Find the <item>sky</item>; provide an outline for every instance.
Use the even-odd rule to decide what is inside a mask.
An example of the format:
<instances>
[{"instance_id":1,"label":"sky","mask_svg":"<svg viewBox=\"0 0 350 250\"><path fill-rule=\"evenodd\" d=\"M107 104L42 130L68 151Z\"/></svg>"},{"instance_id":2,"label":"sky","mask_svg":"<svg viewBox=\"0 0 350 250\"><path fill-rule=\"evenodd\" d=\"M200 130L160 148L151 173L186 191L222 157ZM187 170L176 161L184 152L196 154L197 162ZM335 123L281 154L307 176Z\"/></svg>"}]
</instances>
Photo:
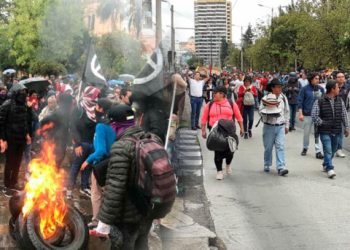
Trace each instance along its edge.
<instances>
[{"instance_id":1,"label":"sky","mask_svg":"<svg viewBox=\"0 0 350 250\"><path fill-rule=\"evenodd\" d=\"M278 7L288 5L292 0L231 0L233 8L232 12L233 36L233 43L240 43L241 35L241 26L243 26L243 34L250 22L254 27L257 22L270 22L271 18L271 8L274 8L274 16L276 16L278 12ZM168 2L174 5L174 19L175 27L185 27L194 28L194 0L168 0ZM162 13L163 30L165 33L169 32L170 20L170 5L164 1L162 4ZM177 29L175 35L177 41L186 41L189 37L194 36L194 30L183 30ZM261 7L257 4L262 4L268 7Z\"/></svg>"}]
</instances>

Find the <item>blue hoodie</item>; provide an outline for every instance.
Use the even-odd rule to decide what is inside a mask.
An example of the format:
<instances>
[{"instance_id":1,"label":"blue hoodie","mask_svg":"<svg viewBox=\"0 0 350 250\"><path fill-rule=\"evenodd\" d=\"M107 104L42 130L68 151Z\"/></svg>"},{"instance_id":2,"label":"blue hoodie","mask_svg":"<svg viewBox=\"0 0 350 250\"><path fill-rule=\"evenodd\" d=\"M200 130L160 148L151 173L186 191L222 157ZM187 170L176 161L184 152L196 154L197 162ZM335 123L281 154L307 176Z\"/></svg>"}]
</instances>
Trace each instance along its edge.
<instances>
[{"instance_id":1,"label":"blue hoodie","mask_svg":"<svg viewBox=\"0 0 350 250\"><path fill-rule=\"evenodd\" d=\"M314 86L310 84L309 84L301 88L301 89L298 96L298 109L302 109L302 111L304 116L311 116L311 113L314 102L319 99L324 95L324 90L322 87L318 85Z\"/></svg>"},{"instance_id":2,"label":"blue hoodie","mask_svg":"<svg viewBox=\"0 0 350 250\"><path fill-rule=\"evenodd\" d=\"M105 157L109 156L110 149L112 145L115 141L116 139L116 135L112 128L109 124L99 123L96 126L96 128L93 143L94 149L94 153L90 154L86 161L90 164L95 164L102 160Z\"/></svg>"}]
</instances>

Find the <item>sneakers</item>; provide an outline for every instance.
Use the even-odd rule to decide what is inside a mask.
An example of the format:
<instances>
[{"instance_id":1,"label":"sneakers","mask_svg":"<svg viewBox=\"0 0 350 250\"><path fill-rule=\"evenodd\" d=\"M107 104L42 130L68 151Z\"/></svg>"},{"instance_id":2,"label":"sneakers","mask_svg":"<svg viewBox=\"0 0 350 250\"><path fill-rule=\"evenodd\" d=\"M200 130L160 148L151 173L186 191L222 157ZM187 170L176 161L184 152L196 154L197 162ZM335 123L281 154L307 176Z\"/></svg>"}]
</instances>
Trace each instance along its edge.
<instances>
[{"instance_id":1,"label":"sneakers","mask_svg":"<svg viewBox=\"0 0 350 250\"><path fill-rule=\"evenodd\" d=\"M98 223L97 221L92 221L88 223L88 228L91 230L97 227Z\"/></svg>"},{"instance_id":2,"label":"sneakers","mask_svg":"<svg viewBox=\"0 0 350 250\"><path fill-rule=\"evenodd\" d=\"M316 153L316 158L319 159L323 159L324 157L322 153L321 152L317 152L319 153Z\"/></svg>"},{"instance_id":3,"label":"sneakers","mask_svg":"<svg viewBox=\"0 0 350 250\"><path fill-rule=\"evenodd\" d=\"M249 138L253 137L252 136L252 132L253 131L249 130L248 131Z\"/></svg>"},{"instance_id":4,"label":"sneakers","mask_svg":"<svg viewBox=\"0 0 350 250\"><path fill-rule=\"evenodd\" d=\"M91 197L91 189L87 188L83 189L80 189L80 193L86 195L87 197Z\"/></svg>"},{"instance_id":5,"label":"sneakers","mask_svg":"<svg viewBox=\"0 0 350 250\"><path fill-rule=\"evenodd\" d=\"M286 168L282 169L279 169L278 172L279 177L280 176L284 176L288 174L289 173L288 169L284 169Z\"/></svg>"},{"instance_id":6,"label":"sneakers","mask_svg":"<svg viewBox=\"0 0 350 250\"><path fill-rule=\"evenodd\" d=\"M345 158L345 154L343 153L341 149L340 149L336 151L336 156L341 158Z\"/></svg>"},{"instance_id":7,"label":"sneakers","mask_svg":"<svg viewBox=\"0 0 350 250\"><path fill-rule=\"evenodd\" d=\"M222 171L218 171L216 177L217 180L223 180L224 176L223 177L223 172Z\"/></svg>"},{"instance_id":8,"label":"sneakers","mask_svg":"<svg viewBox=\"0 0 350 250\"><path fill-rule=\"evenodd\" d=\"M4 187L2 191L5 197L11 198L13 196L17 193L17 191Z\"/></svg>"},{"instance_id":9,"label":"sneakers","mask_svg":"<svg viewBox=\"0 0 350 250\"><path fill-rule=\"evenodd\" d=\"M66 199L71 200L73 198L72 191L73 190L67 189L66 194Z\"/></svg>"},{"instance_id":10,"label":"sneakers","mask_svg":"<svg viewBox=\"0 0 350 250\"><path fill-rule=\"evenodd\" d=\"M244 139L248 139L248 133L245 133L244 135Z\"/></svg>"},{"instance_id":11,"label":"sneakers","mask_svg":"<svg viewBox=\"0 0 350 250\"><path fill-rule=\"evenodd\" d=\"M303 148L302 152L301 153L302 156L306 156L307 152L307 149Z\"/></svg>"},{"instance_id":12,"label":"sneakers","mask_svg":"<svg viewBox=\"0 0 350 250\"><path fill-rule=\"evenodd\" d=\"M270 171L270 167L268 166L264 166L264 171L265 173L269 173Z\"/></svg>"},{"instance_id":13,"label":"sneakers","mask_svg":"<svg viewBox=\"0 0 350 250\"><path fill-rule=\"evenodd\" d=\"M335 171L334 170L330 170L327 172L328 178L330 178L331 179L335 177L336 175Z\"/></svg>"},{"instance_id":14,"label":"sneakers","mask_svg":"<svg viewBox=\"0 0 350 250\"><path fill-rule=\"evenodd\" d=\"M232 169L230 165L226 165L226 169L225 167L226 173L227 175L231 175L232 173Z\"/></svg>"}]
</instances>

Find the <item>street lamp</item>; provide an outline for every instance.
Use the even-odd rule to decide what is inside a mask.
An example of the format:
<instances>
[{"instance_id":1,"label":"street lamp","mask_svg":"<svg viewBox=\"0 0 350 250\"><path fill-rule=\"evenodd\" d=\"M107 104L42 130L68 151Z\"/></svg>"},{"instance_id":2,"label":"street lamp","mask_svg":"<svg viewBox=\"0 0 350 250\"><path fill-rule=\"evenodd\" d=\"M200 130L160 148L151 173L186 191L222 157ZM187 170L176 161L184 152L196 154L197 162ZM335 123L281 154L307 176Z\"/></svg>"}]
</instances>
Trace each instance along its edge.
<instances>
[{"instance_id":1,"label":"street lamp","mask_svg":"<svg viewBox=\"0 0 350 250\"><path fill-rule=\"evenodd\" d=\"M274 8L272 7L261 4L258 4L259 8L260 7L271 9L271 27L272 25L272 21L274 14Z\"/></svg>"}]
</instances>

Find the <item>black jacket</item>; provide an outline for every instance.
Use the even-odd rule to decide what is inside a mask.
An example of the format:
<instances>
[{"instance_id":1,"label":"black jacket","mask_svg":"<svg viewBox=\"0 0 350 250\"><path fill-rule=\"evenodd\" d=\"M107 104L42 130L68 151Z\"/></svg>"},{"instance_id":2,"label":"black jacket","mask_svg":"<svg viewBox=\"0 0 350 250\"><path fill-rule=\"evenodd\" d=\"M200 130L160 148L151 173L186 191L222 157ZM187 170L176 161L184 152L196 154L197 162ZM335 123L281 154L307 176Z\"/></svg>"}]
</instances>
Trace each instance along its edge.
<instances>
[{"instance_id":1,"label":"black jacket","mask_svg":"<svg viewBox=\"0 0 350 250\"><path fill-rule=\"evenodd\" d=\"M32 114L30 109L26 105L22 105L17 103L13 100L7 100L0 108L0 139L4 140L8 142L19 144L26 144L26 135L30 134L31 130Z\"/></svg>"},{"instance_id":2,"label":"black jacket","mask_svg":"<svg viewBox=\"0 0 350 250\"><path fill-rule=\"evenodd\" d=\"M136 150L134 142L129 141L122 139L131 135L139 139L144 133L140 128L132 127L127 129L120 135L120 139L113 144L110 153L110 160L107 173L105 194L98 218L104 223L111 225L116 225L122 223L136 224L141 220L142 216L133 203L128 192L130 191L131 181L134 177L132 174L135 167Z\"/></svg>"},{"instance_id":3,"label":"black jacket","mask_svg":"<svg viewBox=\"0 0 350 250\"><path fill-rule=\"evenodd\" d=\"M73 110L72 115L70 127L71 134L74 144L75 148L76 147L80 146L82 142L93 144L93 140L95 131L96 123L89 119L84 109L78 106Z\"/></svg>"}]
</instances>

